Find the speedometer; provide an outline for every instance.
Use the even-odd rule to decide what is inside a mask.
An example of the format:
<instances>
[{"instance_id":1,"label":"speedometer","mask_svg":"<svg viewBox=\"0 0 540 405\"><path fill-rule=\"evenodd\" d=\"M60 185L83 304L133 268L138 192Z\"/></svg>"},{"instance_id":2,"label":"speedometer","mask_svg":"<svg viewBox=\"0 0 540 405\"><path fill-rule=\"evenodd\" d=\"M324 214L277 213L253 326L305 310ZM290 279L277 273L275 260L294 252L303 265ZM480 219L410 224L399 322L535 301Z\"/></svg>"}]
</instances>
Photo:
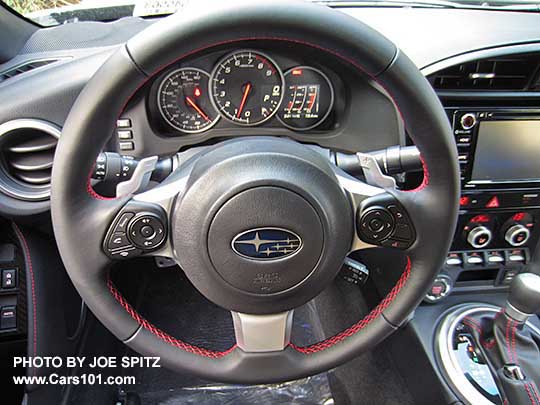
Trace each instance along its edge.
<instances>
[{"instance_id":1,"label":"speedometer","mask_svg":"<svg viewBox=\"0 0 540 405\"><path fill-rule=\"evenodd\" d=\"M208 93L209 74L202 70L191 67L176 70L168 74L163 80L158 91L158 106L161 114L168 124L174 128L187 133L198 133L206 130L213 126L220 117L210 101Z\"/></svg>"},{"instance_id":2,"label":"speedometer","mask_svg":"<svg viewBox=\"0 0 540 405\"><path fill-rule=\"evenodd\" d=\"M248 50L241 50L228 55L217 64L212 74L210 94L216 109L228 120L240 125L250 126L257 125L271 118L276 112L283 98L284 77L281 71L269 57L259 52Z\"/></svg>"}]
</instances>

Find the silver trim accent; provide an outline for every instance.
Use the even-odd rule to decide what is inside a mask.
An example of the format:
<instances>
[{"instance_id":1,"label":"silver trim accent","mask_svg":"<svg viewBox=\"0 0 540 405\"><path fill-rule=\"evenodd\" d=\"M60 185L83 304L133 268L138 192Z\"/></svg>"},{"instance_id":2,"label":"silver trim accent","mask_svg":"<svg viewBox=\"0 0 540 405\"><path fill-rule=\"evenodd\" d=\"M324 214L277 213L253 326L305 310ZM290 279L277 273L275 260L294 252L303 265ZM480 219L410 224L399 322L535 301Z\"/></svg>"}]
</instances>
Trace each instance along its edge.
<instances>
[{"instance_id":1,"label":"silver trim accent","mask_svg":"<svg viewBox=\"0 0 540 405\"><path fill-rule=\"evenodd\" d=\"M521 311L514 307L511 303L507 301L505 307L505 311L508 316L517 321L521 323L527 321L532 314L528 314Z\"/></svg>"},{"instance_id":2,"label":"silver trim accent","mask_svg":"<svg viewBox=\"0 0 540 405\"><path fill-rule=\"evenodd\" d=\"M131 178L128 180L117 184L116 191L116 196L117 198L131 195L139 191L148 184L152 172L155 168L158 160L158 156L151 156L141 160L136 167Z\"/></svg>"},{"instance_id":3,"label":"silver trim accent","mask_svg":"<svg viewBox=\"0 0 540 405\"><path fill-rule=\"evenodd\" d=\"M485 247L488 246L492 239L492 233L487 227L483 226L477 226L471 230L467 236L467 241L472 247L480 249ZM478 235L482 235L480 234L484 234L488 236L488 238L486 242L482 244L475 243L475 239Z\"/></svg>"},{"instance_id":4,"label":"silver trim accent","mask_svg":"<svg viewBox=\"0 0 540 405\"><path fill-rule=\"evenodd\" d=\"M52 123L37 119L17 119L0 124L0 138L14 131L26 129L32 129L41 131L58 139L61 137L61 128ZM4 181L0 181L0 191L9 196L18 199L26 201L40 201L49 199L50 195L50 185L45 187L41 187L42 191L31 192L27 192L23 190L18 190ZM16 184L18 183L4 172L5 176Z\"/></svg>"},{"instance_id":5,"label":"silver trim accent","mask_svg":"<svg viewBox=\"0 0 540 405\"><path fill-rule=\"evenodd\" d=\"M358 158L367 182L368 184L386 189L396 189L396 183L394 178L383 174L378 164L376 159L373 155L366 153L356 153Z\"/></svg>"},{"instance_id":6,"label":"silver trim accent","mask_svg":"<svg viewBox=\"0 0 540 405\"><path fill-rule=\"evenodd\" d=\"M135 339L138 334L142 329L142 325L139 325L135 332L129 337L121 342L125 343L123 344L128 344Z\"/></svg>"},{"instance_id":7,"label":"silver trim accent","mask_svg":"<svg viewBox=\"0 0 540 405\"><path fill-rule=\"evenodd\" d=\"M287 347L290 341L293 320L294 310L290 310L282 313L263 315L256 315L240 313L231 311L237 344L240 349L246 352L265 352L282 351Z\"/></svg>"},{"instance_id":8,"label":"silver trim accent","mask_svg":"<svg viewBox=\"0 0 540 405\"><path fill-rule=\"evenodd\" d=\"M511 246L518 247L523 245L529 240L530 236L530 230L526 227L520 224L518 224L511 226L505 233L505 239ZM516 242L512 239L521 232L525 232L527 236L525 238L522 242Z\"/></svg>"},{"instance_id":9,"label":"silver trim accent","mask_svg":"<svg viewBox=\"0 0 540 405\"><path fill-rule=\"evenodd\" d=\"M159 86L157 93L157 101L158 109L162 117L168 125L175 129L184 133L191 134L196 134L201 133L211 128L219 121L220 115L212 103L212 107L213 107L216 113L216 118L208 124L202 128L197 130L189 130L178 126L173 123L166 115L163 111L160 98L162 91L164 85L166 81L170 79L173 75L185 70L189 70L196 71L202 73L208 77L208 89L210 89L210 74L204 70L192 67L183 67L185 68L176 69L167 74L162 80Z\"/></svg>"},{"instance_id":10,"label":"silver trim accent","mask_svg":"<svg viewBox=\"0 0 540 405\"><path fill-rule=\"evenodd\" d=\"M355 216L354 223L356 223L356 214L363 200L372 196L385 193L387 189L396 189L396 184L394 178L383 174L374 156L363 153L356 153L366 178L367 184L355 178L333 165L336 176L341 186L349 196L351 201L351 205ZM374 248L378 246L361 241L355 229L350 251L351 252L363 249Z\"/></svg>"},{"instance_id":11,"label":"silver trim accent","mask_svg":"<svg viewBox=\"0 0 540 405\"><path fill-rule=\"evenodd\" d=\"M329 107L325 114L320 118L312 125L308 127L302 128L295 127L285 122L280 116L280 114L275 115L281 123L286 127L293 130L298 131L306 131L314 128L318 126L324 122L331 112L333 108L334 104L334 90L331 82L327 75L320 70L310 66L301 65L292 68L286 71L283 76L285 80L284 85L283 92L285 92L286 81L286 77L294 70L299 69L306 70L310 70L315 72L321 75L326 81L330 89L330 102ZM284 96L278 108L279 111L282 107Z\"/></svg>"},{"instance_id":12,"label":"silver trim accent","mask_svg":"<svg viewBox=\"0 0 540 405\"><path fill-rule=\"evenodd\" d=\"M462 373L454 353L453 346L453 335L456 328L463 318L470 315L481 312L490 312L495 313L499 312L501 308L488 304L473 303L459 305L450 309L446 314L439 326L435 335L434 346L438 361L441 366L441 370L447 379L449 385L460 399L471 405L487 405L492 403L485 398L469 381ZM540 330L528 321L526 324L532 331L540 336Z\"/></svg>"},{"instance_id":13,"label":"silver trim accent","mask_svg":"<svg viewBox=\"0 0 540 405\"><path fill-rule=\"evenodd\" d=\"M256 50L250 49L240 49L227 54L218 61L214 67L210 76L209 91L211 101L214 107L224 119L237 125L246 127L257 126L267 121L276 114L282 103L284 96L285 79L282 70L276 62L266 54ZM233 57L243 53L252 53L260 55L269 61L276 69L281 79L281 93L279 101L274 111L262 120L252 123L244 123L240 121L232 119L225 114L215 101L213 89L213 83L216 74L219 68L223 68L223 62L227 61Z\"/></svg>"},{"instance_id":14,"label":"silver trim accent","mask_svg":"<svg viewBox=\"0 0 540 405\"><path fill-rule=\"evenodd\" d=\"M532 43L534 44L513 45L479 50L451 57L426 66L421 69L422 73L427 76L452 66L459 64L486 58L533 52L538 52L540 49L540 43Z\"/></svg>"},{"instance_id":15,"label":"silver trim accent","mask_svg":"<svg viewBox=\"0 0 540 405\"><path fill-rule=\"evenodd\" d=\"M466 113L468 114L464 114L460 119L460 123L462 127L464 130L468 130L472 128L476 125L477 121L477 118L475 114L473 113ZM468 117L472 118L473 122L471 125L468 125L464 124L465 119L470 118Z\"/></svg>"}]
</instances>

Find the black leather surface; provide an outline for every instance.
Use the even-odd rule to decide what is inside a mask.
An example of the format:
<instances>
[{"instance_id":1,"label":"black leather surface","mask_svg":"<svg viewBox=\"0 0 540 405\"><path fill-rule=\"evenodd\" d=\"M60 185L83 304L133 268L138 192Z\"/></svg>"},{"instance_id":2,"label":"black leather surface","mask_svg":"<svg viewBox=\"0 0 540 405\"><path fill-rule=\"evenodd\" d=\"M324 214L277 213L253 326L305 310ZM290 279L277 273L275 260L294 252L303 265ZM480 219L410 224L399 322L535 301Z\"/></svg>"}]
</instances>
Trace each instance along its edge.
<instances>
[{"instance_id":1,"label":"black leather surface","mask_svg":"<svg viewBox=\"0 0 540 405\"><path fill-rule=\"evenodd\" d=\"M504 313L500 313L495 316L491 315L480 316L468 322L470 332L474 335L477 342L482 342L479 347L493 372L498 376L498 384L504 395L511 405L540 404L540 392L538 388L540 381L540 350L528 327L514 320ZM504 372L504 365L518 365L526 378L521 381L508 377Z\"/></svg>"},{"instance_id":2,"label":"black leather surface","mask_svg":"<svg viewBox=\"0 0 540 405\"><path fill-rule=\"evenodd\" d=\"M218 360L211 360L185 352L157 338L144 327L128 344L140 353L161 356L164 363L173 369L186 371L215 380L250 383L288 380L329 369L354 357L391 333L421 300L442 263L449 246L456 220L458 189L458 172L456 152L449 125L438 99L428 83L408 58L396 52L394 45L368 27L336 11L306 3L282 2L275 4L246 4L239 10L226 5L214 6L211 11L170 17L129 41L127 49L139 68L147 74L154 73L180 57L214 45L243 38L273 38L277 41L287 41L293 46L310 46L342 59L375 77L387 89L399 106L408 131L422 153L429 170L427 187L412 193L395 193L409 212L420 238L409 252L413 264L410 278L382 317L375 318L360 331L324 351L308 355L301 354L290 347L282 353L248 354L238 350ZM129 59L125 49L112 57L97 73L77 101L64 128L64 134L59 144L53 174L52 212L55 231L63 260L77 288L91 309L112 332L122 340L131 336L137 325L116 302L105 287L106 259L99 249L105 226L122 202L98 201L87 196L85 188L85 179L100 148L113 129L114 121L121 111L127 98L146 79Z\"/></svg>"}]
</instances>

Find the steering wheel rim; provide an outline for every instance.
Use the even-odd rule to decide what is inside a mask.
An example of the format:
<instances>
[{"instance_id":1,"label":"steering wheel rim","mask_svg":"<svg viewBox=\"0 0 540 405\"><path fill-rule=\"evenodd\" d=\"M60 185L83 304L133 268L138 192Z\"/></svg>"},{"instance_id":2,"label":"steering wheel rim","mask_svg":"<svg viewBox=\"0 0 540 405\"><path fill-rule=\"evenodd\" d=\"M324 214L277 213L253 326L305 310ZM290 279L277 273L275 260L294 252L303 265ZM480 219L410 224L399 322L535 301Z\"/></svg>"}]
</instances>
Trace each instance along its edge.
<instances>
[{"instance_id":1,"label":"steering wheel rim","mask_svg":"<svg viewBox=\"0 0 540 405\"><path fill-rule=\"evenodd\" d=\"M328 8L308 3L287 1L273 4L212 5L212 11L188 10L160 21L130 40L103 65L83 90L70 112L57 148L52 176L51 206L54 230L62 259L75 286L88 306L112 333L142 355L161 356L163 364L174 370L191 373L207 379L238 383L252 383L286 381L327 370L345 362L379 342L401 325L422 299L442 264L450 244L457 217L459 188L459 175L456 150L446 115L434 91L412 62L389 41L371 28L346 15ZM320 343L304 348L289 345L281 352L249 353L234 347L223 353L199 348L171 337L140 316L119 293L108 278L109 259L101 249L108 225L130 198L106 199L94 193L87 180L97 156L113 131L115 122L134 93L150 79L178 60L213 47L257 40L271 40L310 47L337 57L371 77L386 90L399 110L409 134L423 155L424 183L412 192L391 191L413 218L418 237L408 254L402 275L390 292L370 314L345 331Z\"/></svg>"}]
</instances>

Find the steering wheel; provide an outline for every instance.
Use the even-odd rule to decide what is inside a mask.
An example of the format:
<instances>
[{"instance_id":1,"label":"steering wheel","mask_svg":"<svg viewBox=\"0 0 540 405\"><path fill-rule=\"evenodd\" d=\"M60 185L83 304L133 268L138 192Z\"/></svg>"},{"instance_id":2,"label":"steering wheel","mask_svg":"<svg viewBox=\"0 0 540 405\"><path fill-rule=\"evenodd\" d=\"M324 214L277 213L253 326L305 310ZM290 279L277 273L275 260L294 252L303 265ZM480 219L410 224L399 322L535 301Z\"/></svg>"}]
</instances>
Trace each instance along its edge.
<instances>
[{"instance_id":1,"label":"steering wheel","mask_svg":"<svg viewBox=\"0 0 540 405\"><path fill-rule=\"evenodd\" d=\"M210 10L183 11L152 25L119 48L86 85L69 114L56 153L52 178L51 210L55 234L62 259L74 285L92 312L112 333L141 355L158 356L166 367L207 379L235 383L265 383L291 380L331 369L370 349L402 325L427 292L447 253L457 218L459 187L457 153L447 118L435 93L414 64L382 35L353 18L326 7L308 3L288 2L213 4ZM425 181L413 191L399 191L390 177L384 176L369 155L357 154L369 182L350 177L311 147L289 140L271 137L249 137L225 141L191 154L165 181L147 192L111 199L95 194L88 180L96 158L110 136L128 100L143 85L176 61L218 46L252 43L261 40L306 47L340 60L375 80L391 96L402 117L407 131L422 154ZM232 312L237 345L222 353L188 343L167 334L142 317L124 298L109 279L109 270L115 260L139 254L173 257L196 288L212 302ZM349 251L380 245L403 250L407 256L400 279L383 300L365 317L341 333L305 348L289 342L294 308L307 303L332 282ZM134 247L119 256L106 250L111 233L124 231L139 235ZM268 240L286 240L292 247L265 259L257 250ZM373 218L380 218L384 227L366 232ZM405 241L399 239L395 233L405 226L410 231Z\"/></svg>"}]
</instances>

